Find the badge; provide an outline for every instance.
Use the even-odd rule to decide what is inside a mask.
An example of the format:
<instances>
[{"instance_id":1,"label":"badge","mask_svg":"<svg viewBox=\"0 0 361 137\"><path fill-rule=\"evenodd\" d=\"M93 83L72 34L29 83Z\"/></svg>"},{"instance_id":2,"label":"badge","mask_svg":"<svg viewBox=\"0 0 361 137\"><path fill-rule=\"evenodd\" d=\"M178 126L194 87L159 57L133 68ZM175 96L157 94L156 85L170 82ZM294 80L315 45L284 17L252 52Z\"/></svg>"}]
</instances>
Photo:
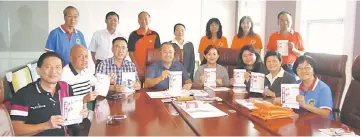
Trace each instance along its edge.
<instances>
[{"instance_id":1,"label":"badge","mask_svg":"<svg viewBox=\"0 0 361 137\"><path fill-rule=\"evenodd\" d=\"M256 44L256 40L251 40L251 44Z\"/></svg>"},{"instance_id":2,"label":"badge","mask_svg":"<svg viewBox=\"0 0 361 137\"><path fill-rule=\"evenodd\" d=\"M310 99L308 102L309 105L314 106L315 104L315 103L314 99Z\"/></svg>"},{"instance_id":3,"label":"badge","mask_svg":"<svg viewBox=\"0 0 361 137\"><path fill-rule=\"evenodd\" d=\"M223 43L221 42L219 42L219 46L222 47L223 45Z\"/></svg>"},{"instance_id":4,"label":"badge","mask_svg":"<svg viewBox=\"0 0 361 137\"><path fill-rule=\"evenodd\" d=\"M76 39L76 44L81 44L80 41L80 39Z\"/></svg>"},{"instance_id":5,"label":"badge","mask_svg":"<svg viewBox=\"0 0 361 137\"><path fill-rule=\"evenodd\" d=\"M154 41L150 40L149 39L149 43L152 43Z\"/></svg>"}]
</instances>

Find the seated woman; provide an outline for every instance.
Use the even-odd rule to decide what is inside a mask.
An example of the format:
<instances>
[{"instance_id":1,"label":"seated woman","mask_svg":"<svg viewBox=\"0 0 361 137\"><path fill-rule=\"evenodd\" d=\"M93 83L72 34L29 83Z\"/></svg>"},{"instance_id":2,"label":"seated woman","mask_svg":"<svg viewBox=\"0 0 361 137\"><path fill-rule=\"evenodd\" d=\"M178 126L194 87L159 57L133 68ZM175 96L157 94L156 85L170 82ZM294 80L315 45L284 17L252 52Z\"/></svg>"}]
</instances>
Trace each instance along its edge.
<instances>
[{"instance_id":1,"label":"seated woman","mask_svg":"<svg viewBox=\"0 0 361 137\"><path fill-rule=\"evenodd\" d=\"M249 80L251 75L251 72L254 72L268 74L268 70L265 67L262 61L260 56L252 45L246 45L241 48L239 56L239 61L237 64L236 69L246 69L246 71L248 72L244 73L245 83L247 88L248 87L249 89L250 84ZM234 80L232 77L230 80L230 84L233 85L234 81Z\"/></svg>"},{"instance_id":2,"label":"seated woman","mask_svg":"<svg viewBox=\"0 0 361 137\"><path fill-rule=\"evenodd\" d=\"M264 92L264 96L271 97L271 98L280 97L281 95L281 84L294 84L296 83L296 79L290 73L286 71L281 67L282 63L282 57L278 52L274 51L270 51L268 52L267 52L264 58L265 62L265 64L270 73L266 75L265 84L265 86L269 87Z\"/></svg>"},{"instance_id":3,"label":"seated woman","mask_svg":"<svg viewBox=\"0 0 361 137\"><path fill-rule=\"evenodd\" d=\"M216 68L216 80L217 86L228 86L229 84L229 78L228 73L226 68L218 64L217 63L219 57L219 53L218 49L214 46L213 45L209 45L204 51L204 58L201 64L202 64L197 70L194 77L194 83L197 85L203 85L204 83L205 78L204 75L204 68Z\"/></svg>"},{"instance_id":4,"label":"seated woman","mask_svg":"<svg viewBox=\"0 0 361 137\"><path fill-rule=\"evenodd\" d=\"M332 111L333 105L333 101L331 89L330 90L329 86L315 76L314 71L315 66L316 62L309 56L305 55L297 58L293 66L293 70L296 75L301 79L295 83L301 84L299 90L300 88L299 94L296 98L296 99L299 103L300 107L304 109L313 113L315 113L327 118L328 117L329 119L333 119ZM278 98L273 101L274 104L281 104L280 98Z\"/></svg>"}]
</instances>

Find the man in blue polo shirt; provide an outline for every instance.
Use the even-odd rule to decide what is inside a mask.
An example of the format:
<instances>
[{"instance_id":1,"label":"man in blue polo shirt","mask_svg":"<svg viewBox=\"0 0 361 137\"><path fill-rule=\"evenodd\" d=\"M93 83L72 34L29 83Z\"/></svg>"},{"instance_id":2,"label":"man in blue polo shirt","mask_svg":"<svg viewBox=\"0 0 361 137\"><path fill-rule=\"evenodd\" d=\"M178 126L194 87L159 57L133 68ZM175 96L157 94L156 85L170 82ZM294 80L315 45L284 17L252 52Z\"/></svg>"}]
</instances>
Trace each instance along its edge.
<instances>
[{"instance_id":1,"label":"man in blue polo shirt","mask_svg":"<svg viewBox=\"0 0 361 137\"><path fill-rule=\"evenodd\" d=\"M147 71L145 83L145 88L151 88L153 87L157 89L168 89L169 85L169 80L168 76L169 71L182 71L182 84L184 89L190 89L192 85L192 81L190 79L186 69L183 66L180 62L173 61L175 52L173 47L171 43L170 42L166 42L161 45L161 56L162 60L156 62L150 65Z\"/></svg>"},{"instance_id":2,"label":"man in blue polo shirt","mask_svg":"<svg viewBox=\"0 0 361 137\"><path fill-rule=\"evenodd\" d=\"M61 56L64 61L65 65L69 64L69 60L70 52L71 48L75 45L83 45L86 49L86 43L83 35L79 30L75 29L75 28L79 14L78 10L74 7L72 6L68 6L63 11L65 23L59 27L51 31L48 37L47 42L45 47L45 51L52 51L57 53Z\"/></svg>"}]
</instances>

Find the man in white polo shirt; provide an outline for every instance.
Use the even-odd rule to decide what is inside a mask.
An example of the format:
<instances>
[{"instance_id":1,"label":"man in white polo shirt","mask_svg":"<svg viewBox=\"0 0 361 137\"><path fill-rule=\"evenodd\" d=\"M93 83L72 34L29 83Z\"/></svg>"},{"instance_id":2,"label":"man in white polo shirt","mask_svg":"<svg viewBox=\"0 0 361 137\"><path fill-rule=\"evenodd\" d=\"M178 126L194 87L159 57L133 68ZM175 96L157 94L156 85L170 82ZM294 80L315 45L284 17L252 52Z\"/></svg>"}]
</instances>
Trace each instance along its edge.
<instances>
[{"instance_id":1,"label":"man in white polo shirt","mask_svg":"<svg viewBox=\"0 0 361 137\"><path fill-rule=\"evenodd\" d=\"M110 12L106 14L105 23L107 24L107 28L105 29L99 30L94 33L91 41L90 44L89 48L91 52L93 61L95 64L95 69L99 63L104 60L113 57L112 48L112 40L117 37L124 37L122 33L116 29L119 21L119 16L116 12Z\"/></svg>"}]
</instances>

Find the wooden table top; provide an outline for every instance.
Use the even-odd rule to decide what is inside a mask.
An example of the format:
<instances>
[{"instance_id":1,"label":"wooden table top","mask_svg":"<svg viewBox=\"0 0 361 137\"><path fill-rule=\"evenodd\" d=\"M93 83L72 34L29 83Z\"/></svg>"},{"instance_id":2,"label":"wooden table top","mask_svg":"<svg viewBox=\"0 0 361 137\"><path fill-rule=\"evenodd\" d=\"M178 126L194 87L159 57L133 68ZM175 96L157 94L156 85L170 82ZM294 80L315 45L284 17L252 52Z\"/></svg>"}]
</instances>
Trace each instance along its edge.
<instances>
[{"instance_id":1,"label":"wooden table top","mask_svg":"<svg viewBox=\"0 0 361 137\"><path fill-rule=\"evenodd\" d=\"M193 136L196 134L179 115L172 115L173 112L176 112L171 104L165 104L159 99L150 99L146 93L147 89L144 89L135 93L127 99L123 99L115 100L107 99L97 100L96 106L93 119L90 126L89 136ZM128 119L121 120L119 124L113 125L107 125L106 120L108 116L112 116L114 115L126 115Z\"/></svg>"},{"instance_id":2,"label":"wooden table top","mask_svg":"<svg viewBox=\"0 0 361 137\"><path fill-rule=\"evenodd\" d=\"M203 118L195 119L190 116L174 103L164 103L159 99L151 99L146 93L149 89L142 89L126 99L113 100L107 99L97 99L96 107L94 117L91 123L91 127L89 133L90 136L119 136L123 135L134 136L217 136L268 136L272 135L291 136L318 136L323 135L317 130L323 128L335 128L345 126L338 121L328 119L312 113L298 113L295 117L271 120L266 121L250 115L251 111L235 102L235 96L228 91L214 92L208 91L211 96L218 96L222 98L224 102L215 102L211 104L222 111L228 114L228 116L209 118ZM119 123L115 125L106 125L107 117L114 115L126 115L127 119L123 120ZM359 129L349 128L354 132L359 135ZM247 95L243 97L249 97Z\"/></svg>"}]
</instances>

